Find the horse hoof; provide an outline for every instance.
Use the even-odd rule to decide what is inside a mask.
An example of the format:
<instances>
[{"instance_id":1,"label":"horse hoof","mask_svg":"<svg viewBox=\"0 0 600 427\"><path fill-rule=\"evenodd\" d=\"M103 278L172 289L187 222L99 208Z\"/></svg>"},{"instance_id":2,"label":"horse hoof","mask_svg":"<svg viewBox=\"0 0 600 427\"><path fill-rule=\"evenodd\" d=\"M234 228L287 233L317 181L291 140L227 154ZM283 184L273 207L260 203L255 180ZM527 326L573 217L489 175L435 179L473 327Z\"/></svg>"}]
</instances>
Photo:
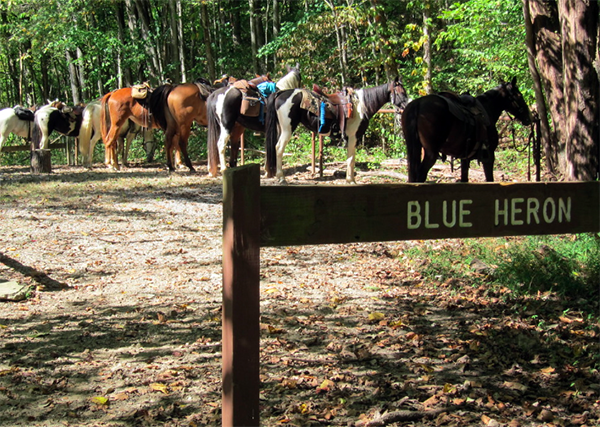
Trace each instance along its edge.
<instances>
[{"instance_id":1,"label":"horse hoof","mask_svg":"<svg viewBox=\"0 0 600 427\"><path fill-rule=\"evenodd\" d=\"M278 181L278 185L285 186L289 185L288 184L287 182L284 178L280 178Z\"/></svg>"}]
</instances>

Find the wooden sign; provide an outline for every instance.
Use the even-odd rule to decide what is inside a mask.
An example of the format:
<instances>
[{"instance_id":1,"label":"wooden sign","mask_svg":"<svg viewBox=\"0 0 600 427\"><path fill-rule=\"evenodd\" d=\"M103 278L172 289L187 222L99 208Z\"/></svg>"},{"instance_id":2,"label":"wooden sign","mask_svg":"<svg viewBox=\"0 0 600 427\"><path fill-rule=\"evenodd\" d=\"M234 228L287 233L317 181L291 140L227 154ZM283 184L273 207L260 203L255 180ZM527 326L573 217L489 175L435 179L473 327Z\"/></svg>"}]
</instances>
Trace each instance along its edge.
<instances>
[{"instance_id":1,"label":"wooden sign","mask_svg":"<svg viewBox=\"0 0 600 427\"><path fill-rule=\"evenodd\" d=\"M260 280L260 247L420 239L600 232L600 182L501 184L414 184L347 186L260 186L259 166L255 164L227 170L224 174L223 227L223 387L222 426L259 426Z\"/></svg>"},{"instance_id":2,"label":"wooden sign","mask_svg":"<svg viewBox=\"0 0 600 427\"><path fill-rule=\"evenodd\" d=\"M415 184L344 186L261 187L261 246L271 246L448 238L491 237L514 235L531 235L573 233L600 231L600 182L556 182L550 183L490 184Z\"/></svg>"}]
</instances>

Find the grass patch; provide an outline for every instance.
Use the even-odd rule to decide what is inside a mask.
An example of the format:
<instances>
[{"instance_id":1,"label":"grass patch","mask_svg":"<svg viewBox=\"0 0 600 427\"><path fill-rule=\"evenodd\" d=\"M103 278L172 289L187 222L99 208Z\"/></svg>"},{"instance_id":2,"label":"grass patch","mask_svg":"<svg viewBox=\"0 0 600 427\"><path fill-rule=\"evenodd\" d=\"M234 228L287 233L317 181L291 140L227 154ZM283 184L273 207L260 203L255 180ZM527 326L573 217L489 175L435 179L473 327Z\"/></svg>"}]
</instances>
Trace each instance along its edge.
<instances>
[{"instance_id":1,"label":"grass patch","mask_svg":"<svg viewBox=\"0 0 600 427\"><path fill-rule=\"evenodd\" d=\"M487 282L505 286L517 293L555 292L560 295L568 297L596 298L600 279L600 236L593 234L580 234L563 236L534 236L507 238L470 239L458 241L431 241L411 247L404 255L425 278L442 282L451 279L458 280L467 285L477 286ZM478 265L477 271L473 265Z\"/></svg>"}]
</instances>

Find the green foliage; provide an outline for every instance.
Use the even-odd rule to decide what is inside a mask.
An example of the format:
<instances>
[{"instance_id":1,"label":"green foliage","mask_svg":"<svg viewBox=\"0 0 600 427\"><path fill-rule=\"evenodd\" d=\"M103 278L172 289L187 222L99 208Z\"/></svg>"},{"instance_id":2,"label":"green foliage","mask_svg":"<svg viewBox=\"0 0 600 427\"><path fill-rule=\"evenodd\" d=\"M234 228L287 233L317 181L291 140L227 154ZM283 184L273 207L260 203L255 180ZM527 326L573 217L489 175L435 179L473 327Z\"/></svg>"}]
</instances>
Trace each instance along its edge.
<instances>
[{"instance_id":1,"label":"green foliage","mask_svg":"<svg viewBox=\"0 0 600 427\"><path fill-rule=\"evenodd\" d=\"M511 283L516 289L524 292L553 291L572 297L579 296L583 297L597 295L598 289L598 279L600 275L600 238L596 235L587 234L581 235L558 237L537 237L531 236L518 241L509 243L504 253L503 260L499 265L495 275L497 281L504 283Z\"/></svg>"},{"instance_id":2,"label":"green foliage","mask_svg":"<svg viewBox=\"0 0 600 427\"><path fill-rule=\"evenodd\" d=\"M468 239L463 243L456 241L430 241L414 246L403 255L412 262L427 279L443 282L451 278L467 284L478 285L490 282L506 286L518 293L554 292L570 297L597 298L600 273L600 239L598 235L582 234L571 236L533 236L513 238L483 239ZM476 259L488 266L488 275L475 273L470 264Z\"/></svg>"}]
</instances>

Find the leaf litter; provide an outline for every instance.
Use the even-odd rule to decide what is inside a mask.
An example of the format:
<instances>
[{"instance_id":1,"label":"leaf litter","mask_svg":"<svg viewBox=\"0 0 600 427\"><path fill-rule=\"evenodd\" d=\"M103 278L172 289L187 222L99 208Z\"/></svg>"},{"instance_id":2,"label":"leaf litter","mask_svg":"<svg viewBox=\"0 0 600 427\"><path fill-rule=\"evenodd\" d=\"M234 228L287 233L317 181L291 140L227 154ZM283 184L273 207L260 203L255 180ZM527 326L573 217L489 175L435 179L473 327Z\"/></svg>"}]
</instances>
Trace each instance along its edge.
<instances>
[{"instance_id":1,"label":"leaf litter","mask_svg":"<svg viewBox=\"0 0 600 427\"><path fill-rule=\"evenodd\" d=\"M152 167L132 167L119 174L58 166L49 177L31 177L26 170L3 168L1 178L9 192L1 204L0 278L32 285L36 289L27 301L0 303L2 350L0 354L0 426L220 426L221 369L221 181L201 175L169 174ZM499 285L470 287L459 280L439 281L422 278L418 264L401 256L414 242L375 243L261 249L261 419L264 426L375 425L446 426L591 426L599 424L598 323L586 310L548 294L520 296ZM294 175L295 185L316 183L307 173ZM387 182L384 175L369 174L363 182ZM464 250L458 241L438 241L438 245Z\"/></svg>"}]
</instances>

